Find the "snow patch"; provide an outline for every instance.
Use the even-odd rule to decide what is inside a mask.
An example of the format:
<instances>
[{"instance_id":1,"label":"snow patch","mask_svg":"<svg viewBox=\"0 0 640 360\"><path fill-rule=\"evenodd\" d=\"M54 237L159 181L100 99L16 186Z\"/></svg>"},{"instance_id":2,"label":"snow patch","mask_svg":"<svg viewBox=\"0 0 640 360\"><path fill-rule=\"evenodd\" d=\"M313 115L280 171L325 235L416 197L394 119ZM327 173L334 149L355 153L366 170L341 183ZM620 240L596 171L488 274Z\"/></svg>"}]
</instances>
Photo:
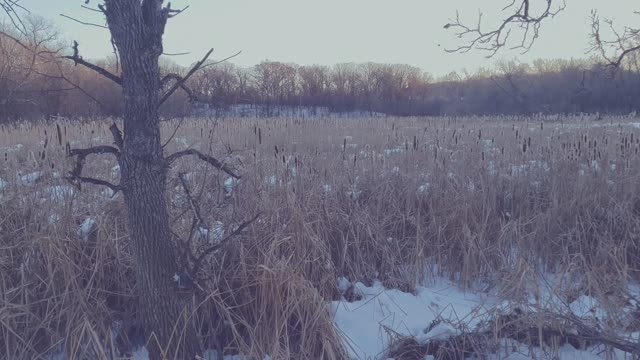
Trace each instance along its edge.
<instances>
[{"instance_id":1,"label":"snow patch","mask_svg":"<svg viewBox=\"0 0 640 360\"><path fill-rule=\"evenodd\" d=\"M78 236L82 239L82 240L87 241L89 237L96 229L96 220L88 216L79 227L77 231Z\"/></svg>"},{"instance_id":2,"label":"snow patch","mask_svg":"<svg viewBox=\"0 0 640 360\"><path fill-rule=\"evenodd\" d=\"M370 287L358 282L354 286L355 293L363 296L361 300L353 302L337 301L330 303L335 325L344 336L343 337L350 359L382 359L390 344L387 334L389 330L405 336L410 336L424 340L439 336L449 336L457 331L443 325L435 327L425 334L425 330L437 318L443 322L463 320L471 326L476 325L490 308L494 300L487 300L484 294L462 291L454 284L441 280L428 287L418 287L416 295L393 289L386 289L380 282L376 282ZM343 279L342 286L347 285Z\"/></svg>"},{"instance_id":3,"label":"snow patch","mask_svg":"<svg viewBox=\"0 0 640 360\"><path fill-rule=\"evenodd\" d=\"M238 185L238 180L234 178L230 177L224 181L224 189L225 193L230 195Z\"/></svg>"},{"instance_id":4,"label":"snow patch","mask_svg":"<svg viewBox=\"0 0 640 360\"><path fill-rule=\"evenodd\" d=\"M65 201L73 196L75 192L74 188L70 186L63 186L59 185L57 186L53 186L46 189L46 195L47 199L54 202L65 203Z\"/></svg>"},{"instance_id":5,"label":"snow patch","mask_svg":"<svg viewBox=\"0 0 640 360\"><path fill-rule=\"evenodd\" d=\"M34 184L40 180L44 174L40 171L36 171L25 175L20 176L19 179L20 184L24 185L25 186L30 186Z\"/></svg>"}]
</instances>

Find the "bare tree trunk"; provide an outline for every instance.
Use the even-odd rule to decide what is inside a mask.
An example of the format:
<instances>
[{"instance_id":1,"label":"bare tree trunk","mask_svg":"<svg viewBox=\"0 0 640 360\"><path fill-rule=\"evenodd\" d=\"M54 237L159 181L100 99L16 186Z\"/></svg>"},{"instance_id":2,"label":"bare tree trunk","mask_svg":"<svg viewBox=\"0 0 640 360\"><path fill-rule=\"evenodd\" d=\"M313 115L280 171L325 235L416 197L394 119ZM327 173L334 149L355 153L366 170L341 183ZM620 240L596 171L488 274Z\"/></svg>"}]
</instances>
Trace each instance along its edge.
<instances>
[{"instance_id":1,"label":"bare tree trunk","mask_svg":"<svg viewBox=\"0 0 640 360\"><path fill-rule=\"evenodd\" d=\"M199 350L193 322L188 320L190 313L187 301L179 296L173 277L178 271L174 247L171 242L169 218L165 195L168 164L163 155L158 112L160 93L160 77L158 60L163 51L162 38L169 12L162 8L162 0L107 0L104 12L121 60L124 107L124 136L120 161L122 185L127 209L130 239L134 256L140 314L152 359L161 358L156 344L167 350L166 356L170 358L193 358Z\"/></svg>"}]
</instances>

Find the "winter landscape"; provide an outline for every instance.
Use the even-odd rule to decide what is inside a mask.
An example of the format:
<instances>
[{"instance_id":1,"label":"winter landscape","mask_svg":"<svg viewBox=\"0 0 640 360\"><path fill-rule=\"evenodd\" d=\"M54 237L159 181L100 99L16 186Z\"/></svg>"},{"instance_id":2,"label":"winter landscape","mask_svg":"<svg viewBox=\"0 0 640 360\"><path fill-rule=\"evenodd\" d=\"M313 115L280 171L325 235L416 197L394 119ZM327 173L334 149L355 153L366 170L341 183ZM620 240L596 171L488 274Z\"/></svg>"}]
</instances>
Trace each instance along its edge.
<instances>
[{"instance_id":1,"label":"winter landscape","mask_svg":"<svg viewBox=\"0 0 640 360\"><path fill-rule=\"evenodd\" d=\"M487 1L477 17L475 2L455 1L441 9L410 1L403 5L377 2L316 7L313 20L293 1L243 4L254 10L200 0L168 2L161 0L78 0L64 6L40 0L0 0L0 205L0 359L82 360L103 359L299 360L640 359L640 155L640 42L635 5L613 0L607 11L633 25L619 25L595 10L554 0ZM248 19L247 30L217 32L240 39L250 60L222 43L225 56L207 48L203 54L172 53L177 46L200 46L204 37L183 36L213 8ZM316 61L295 56L299 64L269 60L245 64L272 54L260 45L274 34L288 34L299 49L289 53L274 42L282 57L314 52L312 24L330 18L341 32L321 34L335 41L334 57ZM385 46L411 55L403 65L378 50L350 26L355 24L374 33L382 24L403 34ZM437 21L423 53L416 55L405 26L420 26L426 8ZM553 49L574 25L590 46L586 57L568 45ZM342 18L357 11L370 15L373 21ZM297 32L269 18L290 20ZM512 50L518 58L494 58ZM206 21L226 23L216 14ZM429 55L429 67L418 61Z\"/></svg>"}]
</instances>

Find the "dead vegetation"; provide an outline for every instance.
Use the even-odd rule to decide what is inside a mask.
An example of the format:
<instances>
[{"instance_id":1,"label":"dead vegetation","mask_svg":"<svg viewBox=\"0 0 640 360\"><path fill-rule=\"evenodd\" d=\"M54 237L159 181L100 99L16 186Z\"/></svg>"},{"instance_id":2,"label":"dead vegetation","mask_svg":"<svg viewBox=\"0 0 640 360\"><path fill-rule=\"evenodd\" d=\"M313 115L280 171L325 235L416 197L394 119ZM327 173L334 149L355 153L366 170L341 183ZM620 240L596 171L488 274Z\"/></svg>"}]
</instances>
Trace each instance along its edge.
<instances>
[{"instance_id":1,"label":"dead vegetation","mask_svg":"<svg viewBox=\"0 0 640 360\"><path fill-rule=\"evenodd\" d=\"M175 245L197 252L221 239L212 236L219 221L227 235L258 213L256 221L208 255L182 294L193 302L192 319L205 346L229 354L245 353L248 357L345 359L345 350L325 303L340 296L335 280L341 276L364 282L380 279L386 286L409 292L430 276L448 276L464 286L483 279L505 298L516 302L530 297L537 273L558 274L567 303L583 294L605 299L622 298L627 285L638 277L640 220L638 191L640 131L626 119L542 118L433 118L389 119L309 120L292 119L242 120L191 119L164 123L168 150L197 149L203 153L227 154L221 162L243 176L239 181L187 157L177 160L169 192ZM15 359L43 358L62 351L71 359L128 357L132 348L141 345L137 327L133 269L121 197L86 185L80 192L62 179L74 166L65 156L65 144L84 146L99 144L110 137L108 121L42 123L1 127L0 204L0 357ZM399 360L448 348L466 349L452 342L473 343L476 334L466 334L467 338L455 337L431 350L406 338L392 350ZM495 338L530 336L531 323L516 327L494 327L480 335ZM193 228L193 210L178 174L182 174L201 210L204 232ZM114 163L107 161L86 163L86 171L111 180ZM618 300L608 300L612 309L619 305ZM544 331L560 331L545 324ZM89 217L95 225L82 226Z\"/></svg>"}]
</instances>

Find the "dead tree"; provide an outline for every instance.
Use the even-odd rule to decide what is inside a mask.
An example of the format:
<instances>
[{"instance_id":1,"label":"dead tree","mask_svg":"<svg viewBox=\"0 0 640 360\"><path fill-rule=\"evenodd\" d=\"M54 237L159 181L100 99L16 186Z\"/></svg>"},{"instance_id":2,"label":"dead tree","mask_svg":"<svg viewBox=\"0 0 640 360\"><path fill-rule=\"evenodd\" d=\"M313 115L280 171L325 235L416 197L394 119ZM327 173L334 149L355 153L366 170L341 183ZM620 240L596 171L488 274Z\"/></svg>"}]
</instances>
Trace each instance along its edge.
<instances>
[{"instance_id":1,"label":"dead tree","mask_svg":"<svg viewBox=\"0 0 640 360\"><path fill-rule=\"evenodd\" d=\"M161 139L158 109L178 88L184 88L187 79L202 66L210 55L211 50L183 77L174 77L175 83L164 93L159 67L159 58L163 51L163 36L168 20L181 12L171 8L170 3L165 6L163 0L106 0L97 7L104 15L118 54L122 76L120 77L84 60L80 57L77 44L74 45L74 54L68 58L78 64L88 67L121 85L124 101L123 134L114 123L111 129L116 147L96 147L88 149L71 150L70 155L77 155L78 163L71 175L75 181L109 186L115 191L123 191L127 209L130 239L136 264L135 268L137 288L142 324L154 357L158 357L161 347L168 358L192 358L201 351L192 321L188 298L184 299L176 285L175 276L180 273L176 251L171 240L168 210L165 198L166 181L170 163L178 157L185 155L195 155L201 158L211 158L194 150L189 153L164 156ZM88 154L106 153L116 156L121 170L121 184L109 184L105 181L81 176L82 162Z\"/></svg>"},{"instance_id":2,"label":"dead tree","mask_svg":"<svg viewBox=\"0 0 640 360\"><path fill-rule=\"evenodd\" d=\"M68 155L76 158L76 164L67 178L78 186L84 183L105 186L116 192L123 192L128 215L128 228L133 257L135 261L136 289L139 302L140 317L152 358L193 359L201 350L191 316L190 297L181 292L176 280L182 270L178 260L178 252L171 239L168 209L165 198L166 182L171 163L184 156L195 156L233 177L239 177L231 169L211 156L192 150L165 156L160 131L159 107L179 88L187 91L186 80L203 66L213 51L208 52L185 76L174 74L170 78L160 79L159 58L163 51L163 37L168 20L183 11L172 9L169 2L165 7L164 0L105 0L94 9L103 14L119 60L121 74L114 74L80 57L79 44L74 41L73 54L65 57L77 65L84 66L104 76L122 87L124 108L123 133L114 123L111 127L114 142L113 146L99 146L83 149L68 149ZM81 173L88 156L113 155L120 165L121 184L113 184L105 180L85 176ZM17 1L0 0L0 4L9 16L16 15ZM14 16L16 27L20 28L19 18ZM194 266L203 260L199 256ZM84 0L84 5L89 5L90 0Z\"/></svg>"}]
</instances>

